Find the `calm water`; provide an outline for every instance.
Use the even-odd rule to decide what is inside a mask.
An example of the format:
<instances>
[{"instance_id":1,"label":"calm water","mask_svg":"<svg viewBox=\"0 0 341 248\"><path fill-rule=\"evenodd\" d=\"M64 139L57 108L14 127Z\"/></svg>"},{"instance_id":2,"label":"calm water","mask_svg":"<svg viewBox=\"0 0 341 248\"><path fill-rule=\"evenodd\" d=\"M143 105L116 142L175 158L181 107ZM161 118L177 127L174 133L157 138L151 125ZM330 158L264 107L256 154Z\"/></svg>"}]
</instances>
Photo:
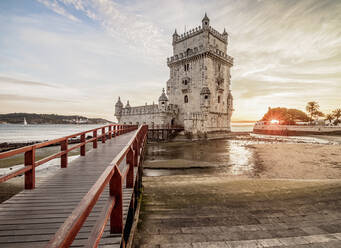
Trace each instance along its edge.
<instances>
[{"instance_id":1,"label":"calm water","mask_svg":"<svg viewBox=\"0 0 341 248\"><path fill-rule=\"evenodd\" d=\"M24 126L20 124L0 124L0 143L7 142L20 142L37 141L50 140L58 138L80 132L96 128L104 125L101 124L91 125L61 125L63 124L55 125L30 125Z\"/></svg>"},{"instance_id":2,"label":"calm water","mask_svg":"<svg viewBox=\"0 0 341 248\"><path fill-rule=\"evenodd\" d=\"M102 124L96 125L64 125L60 124L56 125L32 125L24 126L20 124L0 124L0 143L7 142L20 142L37 141L50 140L73 134L79 132L89 130L98 127L103 126ZM234 132L251 132L253 127L252 125L232 125L231 129Z\"/></svg>"},{"instance_id":3,"label":"calm water","mask_svg":"<svg viewBox=\"0 0 341 248\"><path fill-rule=\"evenodd\" d=\"M173 175L202 173L223 172L232 175L240 175L245 174L253 176L254 172L255 162L252 150L246 146L254 143L263 143L265 142L234 140L205 140L207 141L165 143L153 144L149 144L147 148L147 155L144 165L153 167L153 164L158 165L158 169L145 169L144 173L148 176ZM177 166L173 166L175 162Z\"/></svg>"}]
</instances>

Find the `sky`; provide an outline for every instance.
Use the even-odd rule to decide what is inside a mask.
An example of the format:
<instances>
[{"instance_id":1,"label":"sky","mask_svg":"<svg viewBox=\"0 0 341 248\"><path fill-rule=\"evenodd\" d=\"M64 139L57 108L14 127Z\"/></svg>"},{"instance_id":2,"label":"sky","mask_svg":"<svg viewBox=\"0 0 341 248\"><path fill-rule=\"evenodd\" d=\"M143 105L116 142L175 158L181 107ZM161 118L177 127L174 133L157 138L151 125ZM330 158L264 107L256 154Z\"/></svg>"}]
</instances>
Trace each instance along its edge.
<instances>
[{"instance_id":1,"label":"sky","mask_svg":"<svg viewBox=\"0 0 341 248\"><path fill-rule=\"evenodd\" d=\"M106 0L0 0L0 113L21 112L37 113L78 114L89 117L105 118L114 121L114 105L119 95L125 104L128 99L132 106L143 105L157 100L169 77L169 69L166 63L166 58L172 56L172 35L176 27L179 33L200 25L206 11L212 27L222 32L225 27L229 35L228 54L235 58L231 73L232 93L234 97L234 112L231 120L259 120L265 113L269 107L286 107L304 110L308 101L317 101L323 112L328 113L337 108L341 108L341 0L204 0L167 0L128 0L124 1Z\"/></svg>"}]
</instances>

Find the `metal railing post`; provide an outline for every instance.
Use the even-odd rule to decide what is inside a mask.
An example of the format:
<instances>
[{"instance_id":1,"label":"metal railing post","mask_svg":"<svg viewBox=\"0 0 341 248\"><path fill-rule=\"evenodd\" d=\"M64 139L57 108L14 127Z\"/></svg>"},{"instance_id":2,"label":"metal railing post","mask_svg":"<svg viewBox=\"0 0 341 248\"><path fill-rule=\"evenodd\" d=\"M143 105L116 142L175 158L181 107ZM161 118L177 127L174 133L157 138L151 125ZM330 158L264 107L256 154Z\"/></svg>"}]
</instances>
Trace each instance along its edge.
<instances>
[{"instance_id":1,"label":"metal railing post","mask_svg":"<svg viewBox=\"0 0 341 248\"><path fill-rule=\"evenodd\" d=\"M67 168L68 161L68 157L66 156L68 156L67 152L65 154L61 155L61 168ZM68 148L68 139L64 139L66 140L61 141L61 151L67 151Z\"/></svg>"},{"instance_id":2,"label":"metal railing post","mask_svg":"<svg viewBox=\"0 0 341 248\"><path fill-rule=\"evenodd\" d=\"M80 148L80 154L81 156L85 156L86 151L85 146L85 144L83 144ZM80 142L83 143L85 142L85 134L83 134L82 133Z\"/></svg>"},{"instance_id":3,"label":"metal railing post","mask_svg":"<svg viewBox=\"0 0 341 248\"><path fill-rule=\"evenodd\" d=\"M110 233L114 234L115 233L122 233L123 231L123 207L122 186L122 176L119 170L115 164L115 170L114 174L111 178L109 183L110 195L115 197L115 205L111 213L110 218Z\"/></svg>"},{"instance_id":4,"label":"metal railing post","mask_svg":"<svg viewBox=\"0 0 341 248\"><path fill-rule=\"evenodd\" d=\"M26 172L25 173L25 189L34 189L35 187L35 147L32 147L32 150L25 152L24 156L25 160L24 162L25 166L32 166L32 169Z\"/></svg>"}]
</instances>

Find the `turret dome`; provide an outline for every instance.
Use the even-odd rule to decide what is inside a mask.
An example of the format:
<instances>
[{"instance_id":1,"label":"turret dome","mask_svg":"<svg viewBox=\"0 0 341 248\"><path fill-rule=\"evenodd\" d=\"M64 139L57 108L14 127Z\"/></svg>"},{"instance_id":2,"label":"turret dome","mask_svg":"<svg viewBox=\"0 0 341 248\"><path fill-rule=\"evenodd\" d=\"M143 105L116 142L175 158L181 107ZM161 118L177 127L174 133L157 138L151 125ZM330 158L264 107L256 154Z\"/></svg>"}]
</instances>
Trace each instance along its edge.
<instances>
[{"instance_id":1,"label":"turret dome","mask_svg":"<svg viewBox=\"0 0 341 248\"><path fill-rule=\"evenodd\" d=\"M121 101L119 96L117 103L116 101L115 107L120 108L124 107L123 106L123 103Z\"/></svg>"},{"instance_id":2,"label":"turret dome","mask_svg":"<svg viewBox=\"0 0 341 248\"><path fill-rule=\"evenodd\" d=\"M165 93L164 87L161 95L158 100L160 101L158 102L164 101L168 101L168 99Z\"/></svg>"}]
</instances>

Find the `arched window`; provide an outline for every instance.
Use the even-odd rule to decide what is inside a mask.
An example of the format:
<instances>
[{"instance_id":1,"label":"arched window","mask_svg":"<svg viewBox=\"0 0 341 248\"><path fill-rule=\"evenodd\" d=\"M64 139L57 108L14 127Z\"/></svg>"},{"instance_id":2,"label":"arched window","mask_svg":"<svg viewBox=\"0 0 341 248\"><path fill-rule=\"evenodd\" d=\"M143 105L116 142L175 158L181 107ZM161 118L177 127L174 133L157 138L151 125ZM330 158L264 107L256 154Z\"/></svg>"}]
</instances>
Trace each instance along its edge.
<instances>
[{"instance_id":1,"label":"arched window","mask_svg":"<svg viewBox=\"0 0 341 248\"><path fill-rule=\"evenodd\" d=\"M218 96L218 103L220 103L220 96Z\"/></svg>"},{"instance_id":2,"label":"arched window","mask_svg":"<svg viewBox=\"0 0 341 248\"><path fill-rule=\"evenodd\" d=\"M186 94L184 97L184 103L188 103L188 96Z\"/></svg>"},{"instance_id":3,"label":"arched window","mask_svg":"<svg viewBox=\"0 0 341 248\"><path fill-rule=\"evenodd\" d=\"M204 95L206 96L203 98L208 99L208 95Z\"/></svg>"}]
</instances>

